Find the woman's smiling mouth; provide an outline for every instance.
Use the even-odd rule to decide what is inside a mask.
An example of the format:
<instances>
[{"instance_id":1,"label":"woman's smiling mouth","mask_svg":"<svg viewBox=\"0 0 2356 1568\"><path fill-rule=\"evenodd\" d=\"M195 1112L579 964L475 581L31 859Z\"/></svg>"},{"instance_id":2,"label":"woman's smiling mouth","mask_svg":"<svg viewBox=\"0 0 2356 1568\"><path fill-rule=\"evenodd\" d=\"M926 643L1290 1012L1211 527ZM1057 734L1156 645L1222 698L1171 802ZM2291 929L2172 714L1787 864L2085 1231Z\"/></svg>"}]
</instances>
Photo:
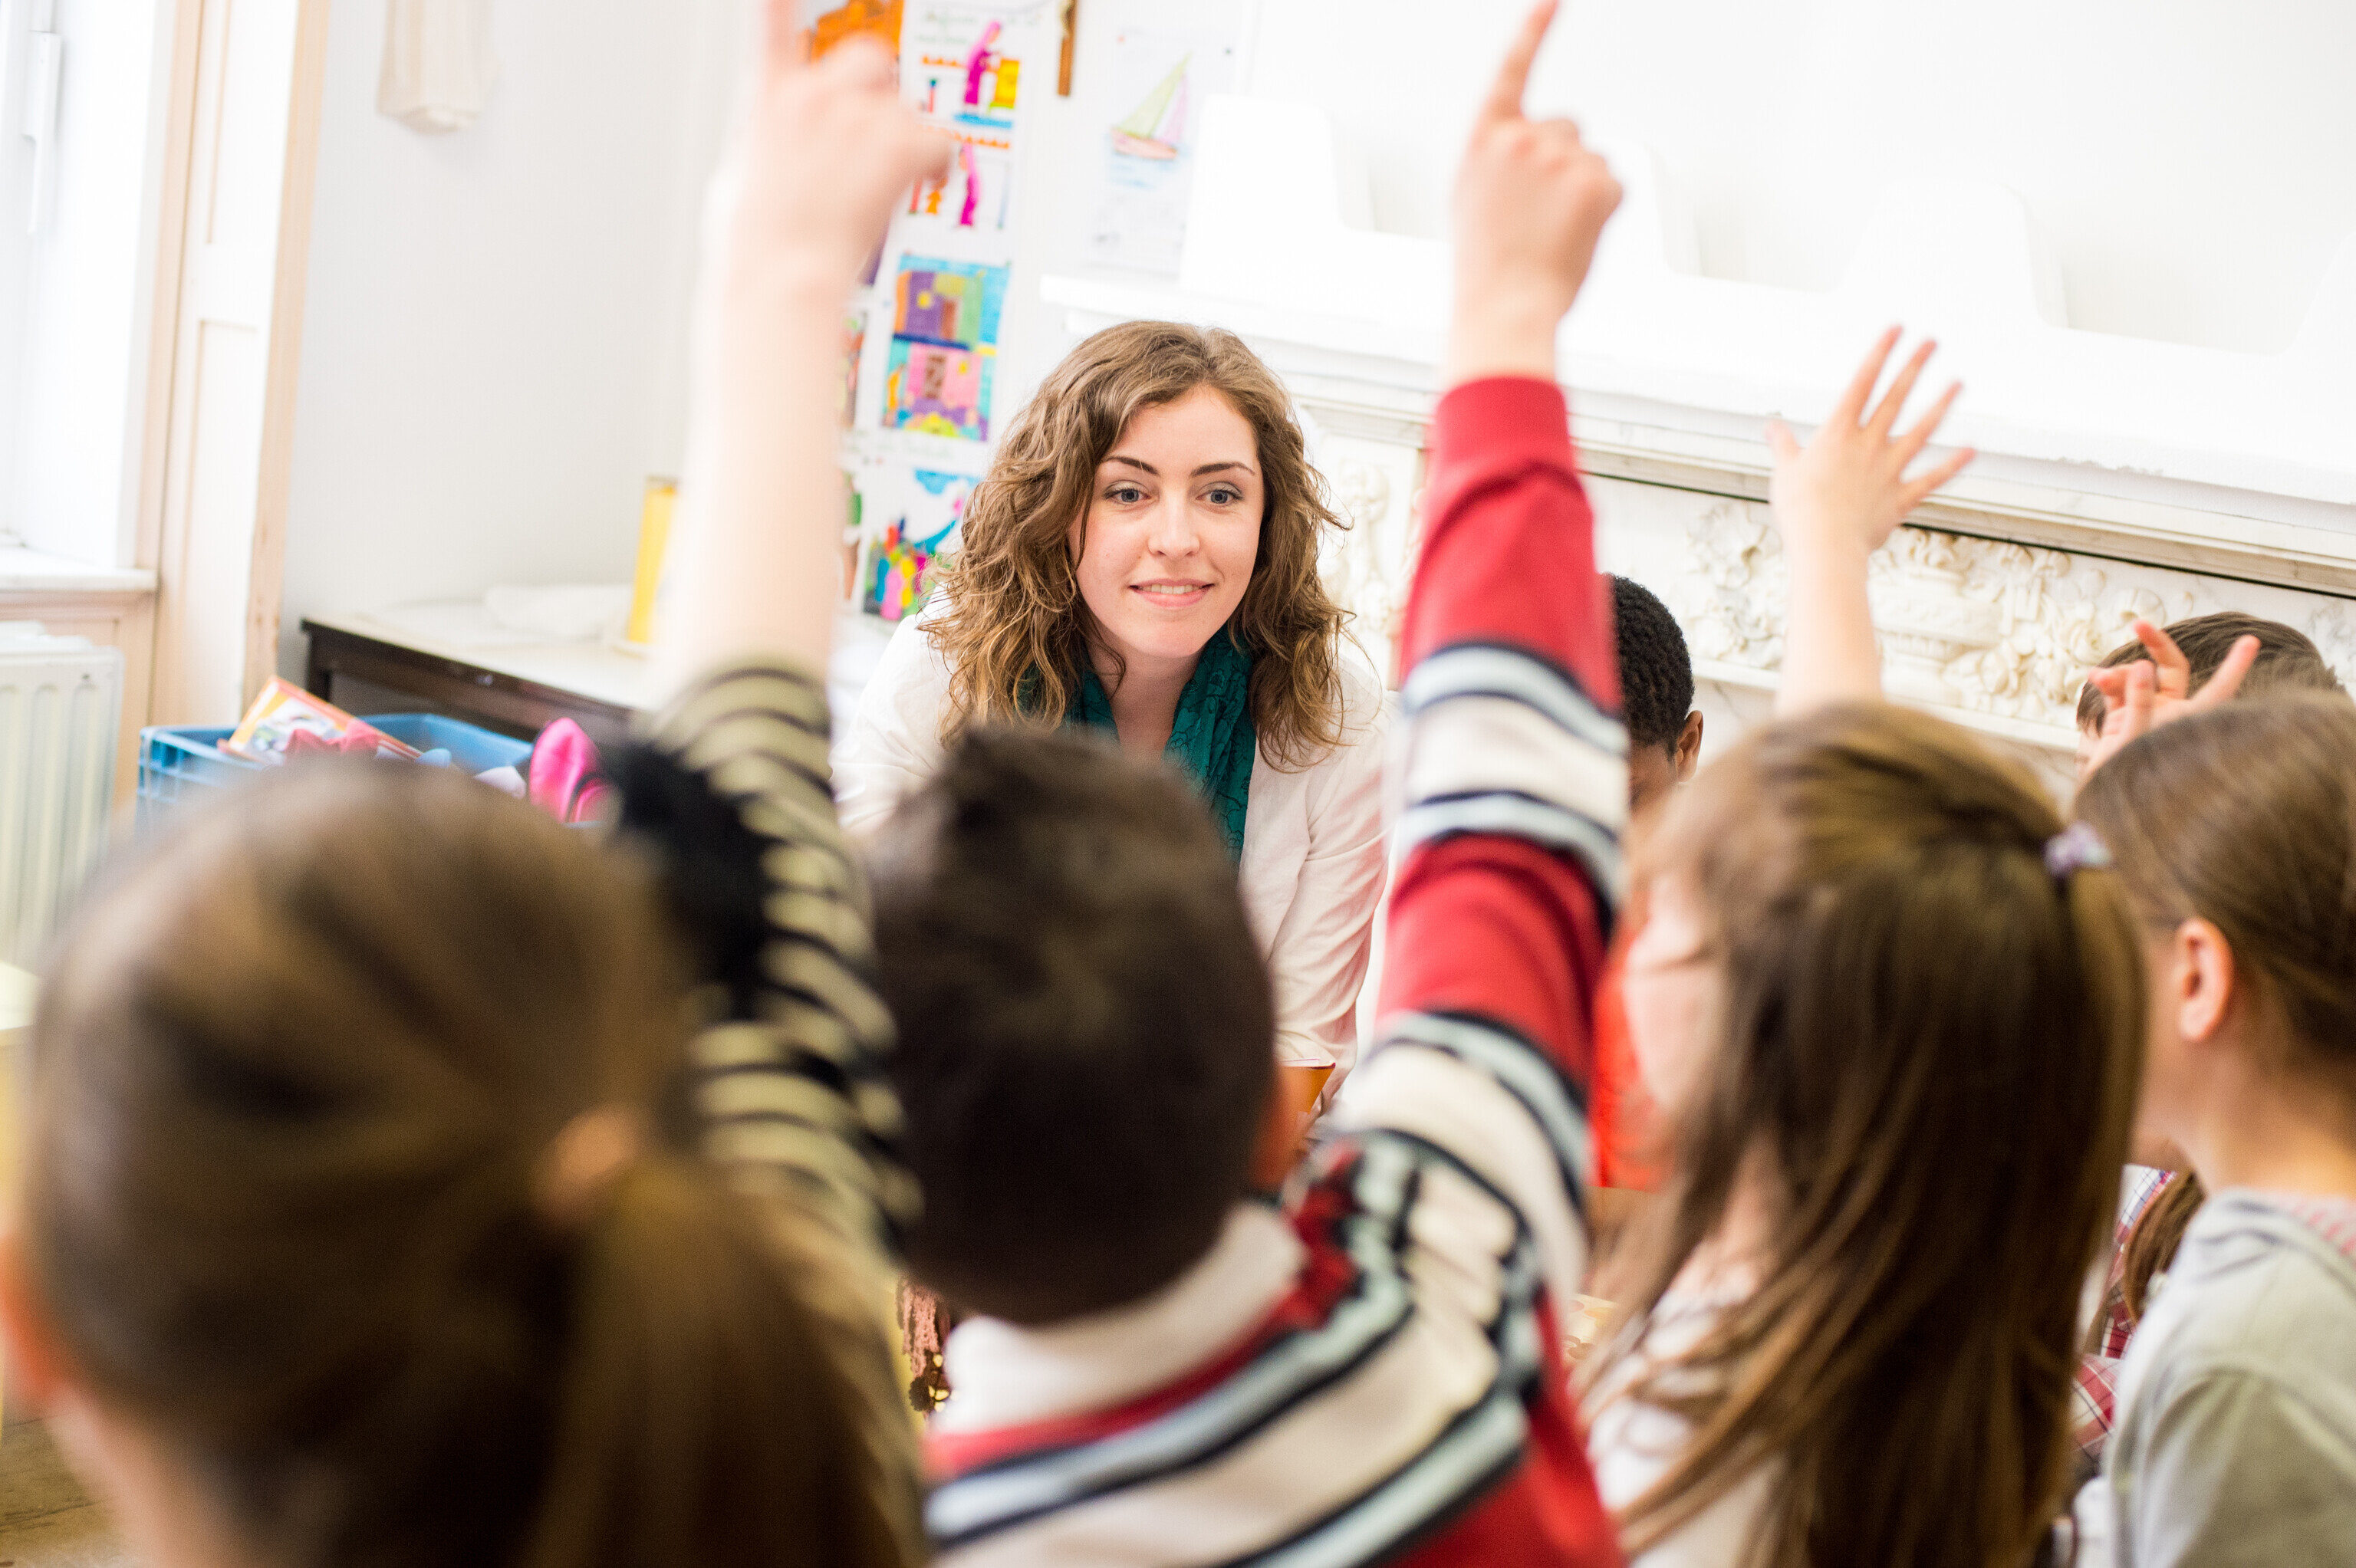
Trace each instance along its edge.
<instances>
[{"instance_id":1,"label":"woman's smiling mouth","mask_svg":"<svg viewBox=\"0 0 2356 1568\"><path fill-rule=\"evenodd\" d=\"M1189 608L1201 602L1209 593L1211 585L1201 581L1169 580L1156 580L1130 585L1131 591L1141 595L1147 603L1164 609Z\"/></svg>"}]
</instances>

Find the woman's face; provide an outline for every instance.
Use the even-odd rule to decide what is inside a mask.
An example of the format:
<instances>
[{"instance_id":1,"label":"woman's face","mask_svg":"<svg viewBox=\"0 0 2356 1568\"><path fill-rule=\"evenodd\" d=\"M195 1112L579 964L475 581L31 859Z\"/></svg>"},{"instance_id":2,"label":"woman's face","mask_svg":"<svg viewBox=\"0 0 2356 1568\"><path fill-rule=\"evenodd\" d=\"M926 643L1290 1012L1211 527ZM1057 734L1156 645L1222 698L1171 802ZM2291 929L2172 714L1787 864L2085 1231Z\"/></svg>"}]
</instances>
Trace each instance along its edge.
<instances>
[{"instance_id":1,"label":"woman's face","mask_svg":"<svg viewBox=\"0 0 2356 1568\"><path fill-rule=\"evenodd\" d=\"M1723 979L1717 959L1708 952L1708 935L1697 894L1682 878L1658 877L1648 887L1643 922L1627 947L1622 972L1622 991L1631 1048L1644 1085L1665 1116L1677 1116L1702 1080Z\"/></svg>"},{"instance_id":2,"label":"woman's face","mask_svg":"<svg viewBox=\"0 0 2356 1568\"><path fill-rule=\"evenodd\" d=\"M1257 559L1265 499L1254 430L1221 392L1205 385L1173 401L1136 412L1098 468L1089 506L1071 531L1080 592L1110 648L1131 664L1191 661L1230 618L1247 590Z\"/></svg>"}]
</instances>

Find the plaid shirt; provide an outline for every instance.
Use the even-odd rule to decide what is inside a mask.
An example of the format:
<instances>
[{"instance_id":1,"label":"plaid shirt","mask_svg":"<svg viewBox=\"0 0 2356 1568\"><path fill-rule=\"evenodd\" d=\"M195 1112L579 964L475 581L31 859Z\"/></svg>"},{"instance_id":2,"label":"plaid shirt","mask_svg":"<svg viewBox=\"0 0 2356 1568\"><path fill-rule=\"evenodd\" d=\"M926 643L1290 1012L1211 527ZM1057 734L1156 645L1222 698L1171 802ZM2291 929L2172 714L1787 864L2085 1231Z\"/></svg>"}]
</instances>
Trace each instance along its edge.
<instances>
[{"instance_id":1,"label":"plaid shirt","mask_svg":"<svg viewBox=\"0 0 2356 1568\"><path fill-rule=\"evenodd\" d=\"M2126 1243L2136 1224L2176 1174L2170 1171L2152 1170L2144 1175L2126 1202L2116 1233L2094 1348L2082 1357L2073 1389L2072 1435L2080 1454L2090 1467L2099 1466L2115 1418L2117 1372L2136 1325L2125 1300L2125 1273Z\"/></svg>"}]
</instances>

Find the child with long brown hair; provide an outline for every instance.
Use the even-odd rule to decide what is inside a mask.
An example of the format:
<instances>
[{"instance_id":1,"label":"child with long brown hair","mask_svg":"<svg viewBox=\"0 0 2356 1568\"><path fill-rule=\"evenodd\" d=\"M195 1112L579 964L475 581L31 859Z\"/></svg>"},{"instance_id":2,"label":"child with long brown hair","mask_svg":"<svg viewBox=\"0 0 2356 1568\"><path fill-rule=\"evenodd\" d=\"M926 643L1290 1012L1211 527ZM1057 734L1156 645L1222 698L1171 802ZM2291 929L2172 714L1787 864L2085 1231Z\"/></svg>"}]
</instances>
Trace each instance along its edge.
<instances>
[{"instance_id":1,"label":"child with long brown hair","mask_svg":"<svg viewBox=\"0 0 2356 1568\"><path fill-rule=\"evenodd\" d=\"M2210 1195L2184 1229L2163 1289L2147 1302L2119 1373L2117 1415L2100 1477L2079 1500L2078 1522L2121 1565L2342 1563L2356 1538L2356 711L2342 697L2283 694L2219 706L2119 745L2082 788L2076 811L2106 842L2142 928L2151 1019L2150 1056L2140 1115L2147 1135L2174 1143Z\"/></svg>"},{"instance_id":2,"label":"child with long brown hair","mask_svg":"<svg viewBox=\"0 0 2356 1568\"><path fill-rule=\"evenodd\" d=\"M2286 624L2239 612L2220 612L2158 626L2138 619L2131 638L2110 652L2090 676L2077 706L2081 779L2127 741L2160 722L2239 697L2296 690L2347 696L2344 688L2310 638ZM2104 1281L2104 1297L2078 1376L2075 1436L2083 1467L2098 1467L2113 1422L2121 1360L2148 1301L2207 1193L2173 1145L2146 1134L2137 1140L2115 1251ZM2142 667L2136 695L2129 692L2132 667Z\"/></svg>"},{"instance_id":3,"label":"child with long brown hair","mask_svg":"<svg viewBox=\"0 0 2356 1568\"><path fill-rule=\"evenodd\" d=\"M2133 922L2118 889L2028 777L1944 722L1870 702L1879 684L1864 601L1865 557L1963 457L1908 477L1939 416L1900 434L1896 420L1925 355L1868 411L1893 333L1807 449L1780 432L1774 502L1794 563L1785 720L1747 739L1682 794L1635 862L1635 891L1650 907L1628 951L1625 992L1633 1052L1671 1126L1673 1179L1607 1288L1624 1313L1592 1371L1590 1453L1636 1563L1786 1568L2014 1568L2037 1551L2069 1481L2068 1412L2081 1282L2108 1230L2134 1106L2140 1001Z\"/></svg>"},{"instance_id":4,"label":"child with long brown hair","mask_svg":"<svg viewBox=\"0 0 2356 1568\"><path fill-rule=\"evenodd\" d=\"M637 854L611 852L469 780L407 764L299 763L189 823L91 899L48 972L33 1032L26 1192L0 1259L0 1313L21 1379L143 1561L165 1568L285 1562L320 1568L759 1564L895 1568L923 1560L919 1476L884 1330L888 1230L915 1212L884 1064L890 1026L872 991L862 888L837 833L827 787L823 669L830 613L833 337L853 279L901 190L948 155L898 101L888 58L858 43L804 70L790 5L781 5L732 220L712 276L712 400L700 411L694 519L666 658L678 691L623 779Z\"/></svg>"}]
</instances>

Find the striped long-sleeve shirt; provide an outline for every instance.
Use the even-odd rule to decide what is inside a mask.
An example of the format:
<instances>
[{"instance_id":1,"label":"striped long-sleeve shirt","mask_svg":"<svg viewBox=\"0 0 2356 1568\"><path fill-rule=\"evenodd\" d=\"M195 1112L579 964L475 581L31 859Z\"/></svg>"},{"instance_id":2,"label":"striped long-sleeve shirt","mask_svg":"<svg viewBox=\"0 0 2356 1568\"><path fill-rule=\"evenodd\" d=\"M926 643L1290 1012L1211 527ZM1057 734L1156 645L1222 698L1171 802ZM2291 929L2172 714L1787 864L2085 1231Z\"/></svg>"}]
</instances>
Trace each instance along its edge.
<instances>
[{"instance_id":1,"label":"striped long-sleeve shirt","mask_svg":"<svg viewBox=\"0 0 2356 1568\"><path fill-rule=\"evenodd\" d=\"M894 1029L873 987L874 951L864 880L842 840L829 784L829 710L823 683L788 664L751 661L701 680L650 722L645 742L618 758L625 832L653 853L709 1009L690 1050L691 1093L705 1152L751 1190L776 1200L779 1240L798 1260L814 1331L830 1333L855 1410L845 1412L872 1450L869 1475L912 1563L924 1554L919 1517L922 1476L886 1335L898 1227L913 1216L916 1187L899 1157L900 1107L884 1072Z\"/></svg>"},{"instance_id":2,"label":"striped long-sleeve shirt","mask_svg":"<svg viewBox=\"0 0 2356 1568\"><path fill-rule=\"evenodd\" d=\"M1023 1564L1607 1564L1620 1557L1590 1473L1559 1353L1558 1314L1584 1272L1590 1017L1605 953L1626 786L1612 640L1559 390L1540 381L1493 380L1454 389L1438 410L1424 552L1406 619L1404 863L1391 910L1382 1037L1346 1101L1344 1126L1286 1213L1240 1209L1208 1258L1148 1301L1076 1323L1033 1330L982 1320L960 1328L948 1348L953 1398L936 1422L930 1529L953 1568Z\"/></svg>"}]
</instances>

